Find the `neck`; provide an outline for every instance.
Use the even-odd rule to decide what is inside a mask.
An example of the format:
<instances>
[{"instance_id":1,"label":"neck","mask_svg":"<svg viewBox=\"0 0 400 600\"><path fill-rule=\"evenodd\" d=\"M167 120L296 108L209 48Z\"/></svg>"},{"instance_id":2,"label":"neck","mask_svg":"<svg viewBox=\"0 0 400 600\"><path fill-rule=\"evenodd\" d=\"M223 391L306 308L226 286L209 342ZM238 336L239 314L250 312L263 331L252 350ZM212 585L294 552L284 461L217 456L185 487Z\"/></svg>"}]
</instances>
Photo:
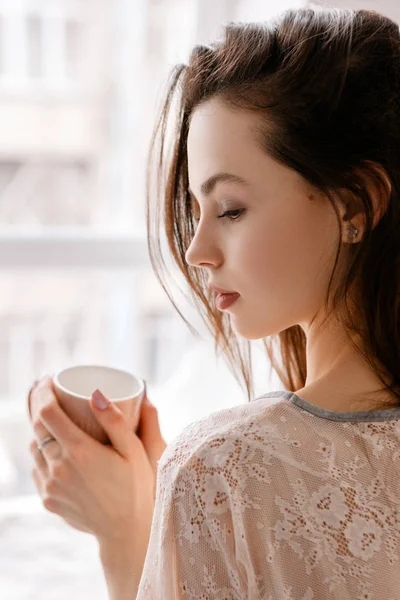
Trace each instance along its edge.
<instances>
[{"instance_id":1,"label":"neck","mask_svg":"<svg viewBox=\"0 0 400 600\"><path fill-rule=\"evenodd\" d=\"M399 406L399 401L386 390L382 391L383 385L378 376L353 347L340 328L331 324L322 331L310 328L307 334L307 374L306 385L295 393L314 405L338 412L347 412L378 409L383 408L391 408L395 405Z\"/></svg>"}]
</instances>

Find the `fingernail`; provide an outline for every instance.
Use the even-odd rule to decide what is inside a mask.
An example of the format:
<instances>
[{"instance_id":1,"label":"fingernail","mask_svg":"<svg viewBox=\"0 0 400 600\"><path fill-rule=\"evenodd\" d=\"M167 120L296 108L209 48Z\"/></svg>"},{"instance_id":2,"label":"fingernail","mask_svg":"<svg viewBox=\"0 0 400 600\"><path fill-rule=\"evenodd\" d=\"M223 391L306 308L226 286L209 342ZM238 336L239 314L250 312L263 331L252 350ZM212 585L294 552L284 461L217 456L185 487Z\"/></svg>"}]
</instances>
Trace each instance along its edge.
<instances>
[{"instance_id":1,"label":"fingernail","mask_svg":"<svg viewBox=\"0 0 400 600\"><path fill-rule=\"evenodd\" d=\"M35 387L40 384L47 378L50 376L47 374L42 374L39 378L35 380Z\"/></svg>"},{"instance_id":2,"label":"fingernail","mask_svg":"<svg viewBox=\"0 0 400 600\"><path fill-rule=\"evenodd\" d=\"M30 389L32 391L40 384L43 378L39 378L34 380Z\"/></svg>"},{"instance_id":3,"label":"fingernail","mask_svg":"<svg viewBox=\"0 0 400 600\"><path fill-rule=\"evenodd\" d=\"M92 395L93 401L95 405L98 409L102 410L106 409L109 405L110 403L108 399L99 391L101 390L96 389L93 393Z\"/></svg>"}]
</instances>

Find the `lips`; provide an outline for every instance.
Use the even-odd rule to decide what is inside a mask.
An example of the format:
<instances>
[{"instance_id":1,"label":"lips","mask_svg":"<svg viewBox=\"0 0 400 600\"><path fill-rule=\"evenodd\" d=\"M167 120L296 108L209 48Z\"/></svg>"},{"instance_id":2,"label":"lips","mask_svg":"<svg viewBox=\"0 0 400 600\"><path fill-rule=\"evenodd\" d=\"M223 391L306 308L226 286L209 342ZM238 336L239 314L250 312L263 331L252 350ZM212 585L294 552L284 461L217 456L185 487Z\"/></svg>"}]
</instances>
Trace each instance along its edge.
<instances>
[{"instance_id":1,"label":"lips","mask_svg":"<svg viewBox=\"0 0 400 600\"><path fill-rule=\"evenodd\" d=\"M209 288L213 291L218 294L238 294L238 292L234 291L225 290L225 289L219 287L212 284L213 285L209 285Z\"/></svg>"},{"instance_id":2,"label":"lips","mask_svg":"<svg viewBox=\"0 0 400 600\"><path fill-rule=\"evenodd\" d=\"M228 308L233 304L237 301L236 300L240 297L240 294L236 292L237 293L219 293L216 298L216 305L220 310L224 310Z\"/></svg>"}]
</instances>

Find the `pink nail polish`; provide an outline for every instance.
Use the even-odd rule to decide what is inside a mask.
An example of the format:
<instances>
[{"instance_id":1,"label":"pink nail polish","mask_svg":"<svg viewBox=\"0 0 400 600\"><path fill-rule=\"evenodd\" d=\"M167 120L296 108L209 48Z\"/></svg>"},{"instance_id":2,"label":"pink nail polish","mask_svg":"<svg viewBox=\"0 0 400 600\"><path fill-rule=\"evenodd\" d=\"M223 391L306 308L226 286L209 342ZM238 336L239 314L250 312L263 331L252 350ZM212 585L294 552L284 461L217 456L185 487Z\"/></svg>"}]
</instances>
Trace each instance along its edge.
<instances>
[{"instance_id":1,"label":"pink nail polish","mask_svg":"<svg viewBox=\"0 0 400 600\"><path fill-rule=\"evenodd\" d=\"M108 399L99 391L101 390L96 389L93 393L92 395L93 401L95 405L98 409L102 410L106 409L109 405L110 403Z\"/></svg>"}]
</instances>

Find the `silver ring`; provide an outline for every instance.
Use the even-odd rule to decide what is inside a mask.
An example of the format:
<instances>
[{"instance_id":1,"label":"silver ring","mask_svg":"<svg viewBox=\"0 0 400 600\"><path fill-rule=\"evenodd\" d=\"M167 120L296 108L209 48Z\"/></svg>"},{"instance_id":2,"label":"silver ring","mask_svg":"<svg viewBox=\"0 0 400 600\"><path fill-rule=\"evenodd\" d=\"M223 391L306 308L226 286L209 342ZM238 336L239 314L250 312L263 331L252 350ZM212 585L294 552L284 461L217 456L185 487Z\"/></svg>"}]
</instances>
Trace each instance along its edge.
<instances>
[{"instance_id":1,"label":"silver ring","mask_svg":"<svg viewBox=\"0 0 400 600\"><path fill-rule=\"evenodd\" d=\"M42 455L43 457L43 453L42 451L45 445L52 441L56 441L54 437L48 436L50 437L46 437L40 444L39 443L38 450Z\"/></svg>"}]
</instances>

